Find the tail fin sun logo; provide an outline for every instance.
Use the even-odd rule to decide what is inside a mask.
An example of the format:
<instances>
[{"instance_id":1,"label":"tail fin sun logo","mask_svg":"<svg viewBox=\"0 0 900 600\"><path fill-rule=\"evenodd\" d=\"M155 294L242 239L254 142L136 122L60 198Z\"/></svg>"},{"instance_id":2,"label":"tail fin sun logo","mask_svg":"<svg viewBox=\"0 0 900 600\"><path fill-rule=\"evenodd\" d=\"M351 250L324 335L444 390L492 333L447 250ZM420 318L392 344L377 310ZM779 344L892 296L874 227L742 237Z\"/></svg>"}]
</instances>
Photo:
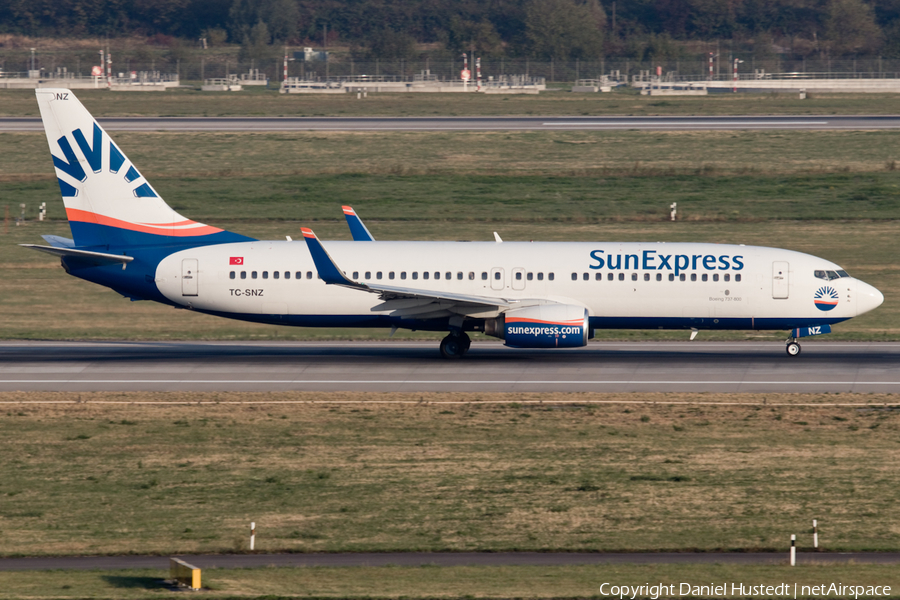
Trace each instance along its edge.
<instances>
[{"instance_id":1,"label":"tail fin sun logo","mask_svg":"<svg viewBox=\"0 0 900 600\"><path fill-rule=\"evenodd\" d=\"M832 286L823 286L816 291L814 295L814 303L817 308L822 311L829 311L833 309L838 305L839 299L839 294Z\"/></svg>"},{"instance_id":2,"label":"tail fin sun logo","mask_svg":"<svg viewBox=\"0 0 900 600\"><path fill-rule=\"evenodd\" d=\"M104 141L108 141L109 167L109 174L118 174L126 160L125 156L109 138L105 139L99 127L95 122L92 133L92 143L88 141L81 129L74 129L72 135L94 174L100 174L102 170L102 150ZM82 183L87 179L87 175L76 155L67 137L63 136L57 140L58 145L64 156L65 160L53 155L53 164L58 170L58 180L63 197L77 197L78 189L63 179L60 175L64 174ZM147 182L136 184L131 193L137 198L154 198L158 197ZM125 183L130 184L141 178L140 173L130 164L124 177Z\"/></svg>"}]
</instances>

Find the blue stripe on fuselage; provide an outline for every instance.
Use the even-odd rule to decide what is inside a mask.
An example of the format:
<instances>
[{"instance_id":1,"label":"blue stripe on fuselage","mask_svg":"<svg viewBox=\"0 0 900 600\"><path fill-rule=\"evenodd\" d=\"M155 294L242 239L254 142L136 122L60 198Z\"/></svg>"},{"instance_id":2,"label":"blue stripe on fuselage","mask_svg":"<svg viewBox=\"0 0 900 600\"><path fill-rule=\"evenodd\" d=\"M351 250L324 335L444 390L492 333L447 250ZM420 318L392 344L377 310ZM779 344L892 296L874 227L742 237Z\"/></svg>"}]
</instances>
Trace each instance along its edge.
<instances>
[{"instance_id":1,"label":"blue stripe on fuselage","mask_svg":"<svg viewBox=\"0 0 900 600\"><path fill-rule=\"evenodd\" d=\"M117 248L124 250L135 247L165 246L170 247L177 246L181 249L207 245L253 241L257 240L246 236L226 231L205 235L184 237L159 235L81 221L69 221L73 237L81 247L85 246L96 247Z\"/></svg>"}]
</instances>

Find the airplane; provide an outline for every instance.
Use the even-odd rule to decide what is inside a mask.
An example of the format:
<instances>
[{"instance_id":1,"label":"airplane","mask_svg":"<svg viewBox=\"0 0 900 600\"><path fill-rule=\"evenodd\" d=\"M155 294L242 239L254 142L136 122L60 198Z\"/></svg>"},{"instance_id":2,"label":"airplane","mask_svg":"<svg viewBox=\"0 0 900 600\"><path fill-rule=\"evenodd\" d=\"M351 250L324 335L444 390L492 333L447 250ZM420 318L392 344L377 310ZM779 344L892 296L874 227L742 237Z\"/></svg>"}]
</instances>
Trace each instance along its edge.
<instances>
[{"instance_id":1,"label":"airplane","mask_svg":"<svg viewBox=\"0 0 900 600\"><path fill-rule=\"evenodd\" d=\"M38 88L36 95L73 238L44 236L49 245L22 244L58 256L67 274L108 287L131 300L147 300L211 315L260 323L309 327L376 327L447 332L440 345L441 356L452 360L465 356L471 342L467 332L482 332L516 348L578 348L586 345L596 329L690 329L692 340L700 330L790 330L785 349L789 356L800 355L799 339L831 332L831 326L875 309L884 302L881 292L825 259L786 249L710 243L540 242L504 242L497 233L493 242L376 241L350 206L344 209L354 241L320 241L311 229L301 228L305 242L259 240L191 220L171 209L70 90Z\"/></svg>"}]
</instances>

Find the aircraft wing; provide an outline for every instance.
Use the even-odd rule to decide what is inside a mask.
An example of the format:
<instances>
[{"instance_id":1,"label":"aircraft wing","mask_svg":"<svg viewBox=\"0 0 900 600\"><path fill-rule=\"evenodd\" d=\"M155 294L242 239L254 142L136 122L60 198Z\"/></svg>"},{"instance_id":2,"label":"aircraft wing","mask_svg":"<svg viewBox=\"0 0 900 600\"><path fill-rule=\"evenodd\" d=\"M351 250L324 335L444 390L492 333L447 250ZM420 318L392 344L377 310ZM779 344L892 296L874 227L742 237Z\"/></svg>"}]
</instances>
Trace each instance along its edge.
<instances>
[{"instance_id":1,"label":"aircraft wing","mask_svg":"<svg viewBox=\"0 0 900 600\"><path fill-rule=\"evenodd\" d=\"M354 241L375 241L375 239L368 230L353 208L349 206L342 206L343 211Z\"/></svg>"},{"instance_id":2,"label":"aircraft wing","mask_svg":"<svg viewBox=\"0 0 900 600\"><path fill-rule=\"evenodd\" d=\"M371 310L376 311L393 310L400 316L414 316L418 318L434 318L451 314L462 314L471 315L495 311L513 306L529 305L540 301L512 300L502 298L473 295L358 282L348 278L337 266L311 229L301 228L302 232L320 276L325 283L377 294L384 302Z\"/></svg>"}]
</instances>

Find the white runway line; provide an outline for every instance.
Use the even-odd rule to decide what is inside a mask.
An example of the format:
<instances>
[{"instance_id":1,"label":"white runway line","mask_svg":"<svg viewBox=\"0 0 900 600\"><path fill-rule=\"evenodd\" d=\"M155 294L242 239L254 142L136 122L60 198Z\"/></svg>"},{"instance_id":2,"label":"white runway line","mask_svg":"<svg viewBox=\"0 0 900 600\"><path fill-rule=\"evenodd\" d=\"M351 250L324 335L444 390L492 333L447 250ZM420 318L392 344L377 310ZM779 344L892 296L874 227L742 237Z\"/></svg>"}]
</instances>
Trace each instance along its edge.
<instances>
[{"instance_id":1,"label":"white runway line","mask_svg":"<svg viewBox=\"0 0 900 600\"><path fill-rule=\"evenodd\" d=\"M149 379L24 379L20 380L0 380L0 385L9 384L164 384L315 384L323 385L340 384L394 385L427 384L458 385L631 385L639 384L654 385L772 385L797 386L820 385L834 386L845 385L862 386L866 385L879 386L889 386L900 385L900 381L829 381L825 380L807 381L715 380L464 380L354 380L350 379L328 380L240 380L200 380L178 379L169 380Z\"/></svg>"}]
</instances>

